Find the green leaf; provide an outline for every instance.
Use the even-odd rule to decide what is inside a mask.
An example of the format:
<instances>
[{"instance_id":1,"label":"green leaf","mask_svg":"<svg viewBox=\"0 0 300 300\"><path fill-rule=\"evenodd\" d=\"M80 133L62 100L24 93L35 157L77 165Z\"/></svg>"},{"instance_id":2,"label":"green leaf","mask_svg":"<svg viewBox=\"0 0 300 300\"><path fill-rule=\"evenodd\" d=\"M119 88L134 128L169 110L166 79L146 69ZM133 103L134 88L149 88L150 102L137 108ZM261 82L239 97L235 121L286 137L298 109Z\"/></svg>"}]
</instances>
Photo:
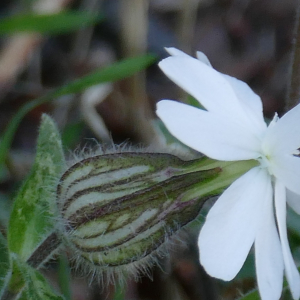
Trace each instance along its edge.
<instances>
[{"instance_id":1,"label":"green leaf","mask_svg":"<svg viewBox=\"0 0 300 300\"><path fill-rule=\"evenodd\" d=\"M3 235L2 235L0 231L0 298L7 280L9 279L10 275L10 264L8 251L7 246L7 242Z\"/></svg>"},{"instance_id":2,"label":"green leaf","mask_svg":"<svg viewBox=\"0 0 300 300\"><path fill-rule=\"evenodd\" d=\"M16 262L17 257L18 256L11 253L10 257L11 263L11 275L9 279L1 292L2 293L1 297L3 297L0 299L15 299L17 295L21 292L25 285L25 282L21 272Z\"/></svg>"},{"instance_id":3,"label":"green leaf","mask_svg":"<svg viewBox=\"0 0 300 300\"><path fill-rule=\"evenodd\" d=\"M16 253L25 261L28 259L38 245L44 238L45 234L49 233L53 226L53 217L55 209L55 201L56 181L61 173L64 166L64 157L62 149L60 136L55 124L49 116L43 115L38 139L37 154L31 173L20 190L15 200L9 222L8 231L8 245L10 251Z\"/></svg>"},{"instance_id":4,"label":"green leaf","mask_svg":"<svg viewBox=\"0 0 300 300\"><path fill-rule=\"evenodd\" d=\"M197 108L204 110L206 110L200 103L200 102L193 97L189 95L187 97L187 104L188 104Z\"/></svg>"},{"instance_id":5,"label":"green leaf","mask_svg":"<svg viewBox=\"0 0 300 300\"><path fill-rule=\"evenodd\" d=\"M12 204L9 195L8 195L4 193L0 192L0 226L4 227L2 228L7 228L8 222Z\"/></svg>"},{"instance_id":6,"label":"green leaf","mask_svg":"<svg viewBox=\"0 0 300 300\"><path fill-rule=\"evenodd\" d=\"M77 93L89 87L100 83L107 82L117 81L130 76L137 72L142 70L153 63L156 59L156 57L152 55L146 55L142 56L136 57L126 59L112 65L103 69L97 71L71 83L59 89L55 93L55 97L57 97L68 94Z\"/></svg>"},{"instance_id":7,"label":"green leaf","mask_svg":"<svg viewBox=\"0 0 300 300\"><path fill-rule=\"evenodd\" d=\"M65 298L54 293L53 289L51 288L45 278L37 271L31 268L28 268L26 280L25 294L26 294L28 300L62 300Z\"/></svg>"},{"instance_id":8,"label":"green leaf","mask_svg":"<svg viewBox=\"0 0 300 300\"><path fill-rule=\"evenodd\" d=\"M259 293L257 289L254 289L254 290L239 298L238 300L260 300L260 296Z\"/></svg>"},{"instance_id":9,"label":"green leaf","mask_svg":"<svg viewBox=\"0 0 300 300\"><path fill-rule=\"evenodd\" d=\"M152 64L156 58L150 54L142 56L125 59L110 66L90 74L80 79L74 81L30 102L26 103L14 116L7 128L2 138L0 146L0 168L3 166L4 162L16 131L23 117L34 108L55 98L72 93L77 93L91 86L105 82L110 82L119 80L128 77Z\"/></svg>"},{"instance_id":10,"label":"green leaf","mask_svg":"<svg viewBox=\"0 0 300 300\"><path fill-rule=\"evenodd\" d=\"M32 268L22 261L18 256L14 255L13 258L14 270L14 274L16 274L13 279L20 284L14 286L10 284L10 292L14 294L23 293L19 299L26 300L63 300L65 298L55 293L52 288L42 274ZM18 278L15 277L18 276Z\"/></svg>"},{"instance_id":11,"label":"green leaf","mask_svg":"<svg viewBox=\"0 0 300 300\"><path fill-rule=\"evenodd\" d=\"M97 14L93 14L82 11L67 11L53 14L26 14L11 16L0 19L0 34L5 34L19 32L34 32L54 34L60 33L59 34L74 30L97 23L103 18Z\"/></svg>"}]
</instances>

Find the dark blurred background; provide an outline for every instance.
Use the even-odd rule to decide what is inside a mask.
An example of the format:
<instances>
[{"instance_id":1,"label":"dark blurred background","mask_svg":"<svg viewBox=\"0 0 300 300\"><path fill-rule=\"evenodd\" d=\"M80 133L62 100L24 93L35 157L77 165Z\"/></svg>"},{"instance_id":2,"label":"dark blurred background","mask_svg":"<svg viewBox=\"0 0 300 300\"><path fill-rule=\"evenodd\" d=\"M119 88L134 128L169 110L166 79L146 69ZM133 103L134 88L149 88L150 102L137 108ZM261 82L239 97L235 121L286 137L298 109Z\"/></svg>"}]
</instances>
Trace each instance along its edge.
<instances>
[{"instance_id":1,"label":"dark blurred background","mask_svg":"<svg viewBox=\"0 0 300 300\"><path fill-rule=\"evenodd\" d=\"M247 82L262 99L266 118L272 118L275 112L282 114L284 109L296 10L297 0L99 0L0 0L0 19L14 14L58 12L69 9L103 14L102 22L67 34L43 35L36 33L0 36L0 132L4 132L8 123L21 106L55 88L123 58L152 52L159 60L167 56L164 47L176 47L192 55L197 51L203 51L217 70ZM6 164L6 169L2 170L0 185L0 217L3 227L7 221L9 208L16 189L28 173L34 158L37 133L41 114L45 112L53 117L61 130L66 151L92 143L94 139L105 142L110 135L115 143L129 142L136 144L150 144L152 134L142 122L155 118L155 103L161 99L180 99L185 100L185 96L154 64L145 71L131 78L106 86L108 92L96 87L78 95L68 95L39 106L26 115L16 133ZM113 285L91 284L84 278L74 273L71 285L73 299L190 300L235 299L255 287L254 272L251 257L237 280L227 284L209 278L199 264L196 244L198 229L197 224L181 233L180 239L184 241L180 246L174 246L167 258L161 258L161 268L153 267L150 278L142 276L138 283L129 278L115 295ZM46 274L56 284L56 268L54 264Z\"/></svg>"}]
</instances>

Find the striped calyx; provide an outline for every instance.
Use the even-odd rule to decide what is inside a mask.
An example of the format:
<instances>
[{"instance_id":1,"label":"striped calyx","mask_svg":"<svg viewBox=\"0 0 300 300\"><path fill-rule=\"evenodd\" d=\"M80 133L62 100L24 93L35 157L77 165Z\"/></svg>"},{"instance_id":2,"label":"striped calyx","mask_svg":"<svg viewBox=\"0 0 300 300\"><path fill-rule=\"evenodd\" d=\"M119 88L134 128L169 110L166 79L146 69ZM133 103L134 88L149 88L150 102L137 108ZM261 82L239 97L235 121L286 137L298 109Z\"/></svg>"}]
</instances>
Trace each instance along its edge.
<instances>
[{"instance_id":1,"label":"striped calyx","mask_svg":"<svg viewBox=\"0 0 300 300\"><path fill-rule=\"evenodd\" d=\"M138 264L156 251L171 234L195 218L206 199L216 193L207 187L210 181L217 177L222 169L218 168L207 170L195 171L197 165L201 164L203 159L184 161L173 155L157 153L138 153L130 152L101 155L84 159L68 169L61 178L58 188L58 204L65 226L65 240L83 260L103 268L111 268L125 267L141 268ZM201 190L201 195L197 192Z\"/></svg>"}]
</instances>

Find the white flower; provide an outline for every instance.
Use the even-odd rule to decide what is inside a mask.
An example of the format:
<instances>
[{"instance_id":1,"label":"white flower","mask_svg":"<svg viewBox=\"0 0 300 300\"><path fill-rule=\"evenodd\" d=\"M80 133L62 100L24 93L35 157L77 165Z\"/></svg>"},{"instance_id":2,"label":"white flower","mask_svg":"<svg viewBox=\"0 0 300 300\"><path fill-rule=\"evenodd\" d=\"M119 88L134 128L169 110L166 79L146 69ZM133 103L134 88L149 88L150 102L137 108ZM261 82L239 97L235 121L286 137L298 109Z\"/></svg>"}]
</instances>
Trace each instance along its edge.
<instances>
[{"instance_id":1,"label":"white flower","mask_svg":"<svg viewBox=\"0 0 300 300\"><path fill-rule=\"evenodd\" d=\"M279 299L282 291L283 276L284 270L294 300L300 298L300 276L293 260L288 241L286 223L286 200L296 212L300 213L300 158L295 156L300 146L300 104L279 119L276 115L269 126L264 123L261 99L244 82L218 72L212 68L204 54L197 53L198 59L193 58L174 48L166 49L172 56L160 62L159 66L168 77L196 99L205 107L206 111L184 104L169 100L160 101L157 106L157 114L172 134L183 143L213 159L228 161L256 159L261 163L249 171L234 182L220 197L209 212L199 236L200 262L211 276L225 280L232 280L241 268L254 243L257 280L260 294L263 300Z\"/></svg>"}]
</instances>

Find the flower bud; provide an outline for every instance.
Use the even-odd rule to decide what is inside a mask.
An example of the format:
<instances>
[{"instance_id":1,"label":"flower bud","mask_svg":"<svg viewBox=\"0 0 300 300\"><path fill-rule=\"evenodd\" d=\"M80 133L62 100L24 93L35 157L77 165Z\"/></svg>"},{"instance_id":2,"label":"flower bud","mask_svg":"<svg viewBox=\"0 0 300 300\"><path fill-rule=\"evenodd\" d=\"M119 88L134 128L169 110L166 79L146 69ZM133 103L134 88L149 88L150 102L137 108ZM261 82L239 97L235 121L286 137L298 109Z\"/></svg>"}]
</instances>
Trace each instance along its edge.
<instances>
[{"instance_id":1,"label":"flower bud","mask_svg":"<svg viewBox=\"0 0 300 300\"><path fill-rule=\"evenodd\" d=\"M166 240L173 233L196 217L205 200L212 195L211 190L199 197L198 191L211 180L217 176L221 169L217 168L204 171L193 171L202 159L189 161L184 161L173 155L157 153L133 153L125 153L109 154L91 157L83 160L70 167L62 176L58 188L58 203L65 226L65 239L68 245L76 251L78 256L91 264L99 266L103 269L124 267L128 271L134 271L138 268L143 268L143 262L149 263L148 259Z\"/></svg>"}]
</instances>

